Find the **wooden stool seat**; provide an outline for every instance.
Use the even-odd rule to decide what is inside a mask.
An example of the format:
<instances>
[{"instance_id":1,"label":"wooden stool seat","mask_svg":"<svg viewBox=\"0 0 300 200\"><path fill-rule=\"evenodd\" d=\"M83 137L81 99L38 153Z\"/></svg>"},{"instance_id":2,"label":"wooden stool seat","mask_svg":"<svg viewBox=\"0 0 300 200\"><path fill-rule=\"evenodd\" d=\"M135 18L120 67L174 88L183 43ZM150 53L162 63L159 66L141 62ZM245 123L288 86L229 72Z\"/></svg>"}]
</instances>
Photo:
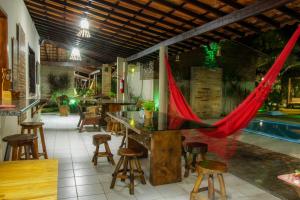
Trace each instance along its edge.
<instances>
[{"instance_id":1,"label":"wooden stool seat","mask_svg":"<svg viewBox=\"0 0 300 200\"><path fill-rule=\"evenodd\" d=\"M198 163L199 169L200 171L201 169L201 173L206 174L219 173L223 173L227 172L227 165L224 163L217 161L207 160L203 160L205 161L201 161Z\"/></svg>"},{"instance_id":2,"label":"wooden stool seat","mask_svg":"<svg viewBox=\"0 0 300 200\"><path fill-rule=\"evenodd\" d=\"M47 154L45 138L44 133L43 127L44 123L42 122L23 122L19 125L21 125L21 134L25 134L25 130L27 130L27 133L30 134L31 134L33 130L33 133L36 137L38 134L38 129L39 131L40 139L42 146L42 152L37 154L40 156L44 156L45 159L48 159L48 154ZM37 150L38 152L38 138L36 138L34 142L35 147ZM22 152L22 148L19 148L19 154L23 153Z\"/></svg>"},{"instance_id":3,"label":"wooden stool seat","mask_svg":"<svg viewBox=\"0 0 300 200\"><path fill-rule=\"evenodd\" d=\"M130 179L129 190L130 194L134 194L134 181L135 177L139 177L141 181L142 184L146 184L146 179L145 181L144 173L141 167L141 165L137 157L143 155L143 152L139 152L136 150L128 148L120 148L118 152L119 155L121 156L119 161L118 162L114 172L112 175L113 176L110 188L113 189L115 185L116 179L119 178L124 182L126 179ZM122 165L124 167L121 169Z\"/></svg>"},{"instance_id":4,"label":"wooden stool seat","mask_svg":"<svg viewBox=\"0 0 300 200\"><path fill-rule=\"evenodd\" d=\"M188 156L187 160L185 164L185 170L184 177L188 177L189 176L189 172L190 170L195 171L197 163L200 161L205 160L206 154L208 150L208 145L204 143L198 142L190 142L185 145L185 149L188 154Z\"/></svg>"},{"instance_id":5,"label":"wooden stool seat","mask_svg":"<svg viewBox=\"0 0 300 200\"><path fill-rule=\"evenodd\" d=\"M3 140L5 142L14 143L18 144L16 143L20 143L32 141L38 137L32 134L25 135L21 134L14 134L16 135L12 135L4 137Z\"/></svg>"},{"instance_id":6,"label":"wooden stool seat","mask_svg":"<svg viewBox=\"0 0 300 200\"><path fill-rule=\"evenodd\" d=\"M138 157L143 155L143 152L140 152L133 149L127 148L120 148L118 152L119 155L121 156L134 157Z\"/></svg>"},{"instance_id":7,"label":"wooden stool seat","mask_svg":"<svg viewBox=\"0 0 300 200\"><path fill-rule=\"evenodd\" d=\"M44 123L42 122L22 122L20 125L24 127L26 126L26 127L30 126L31 127L37 127L38 128L44 125Z\"/></svg>"},{"instance_id":8,"label":"wooden stool seat","mask_svg":"<svg viewBox=\"0 0 300 200\"><path fill-rule=\"evenodd\" d=\"M111 140L111 136L107 134L97 134L93 136L93 144L95 145L103 143Z\"/></svg>"},{"instance_id":9,"label":"wooden stool seat","mask_svg":"<svg viewBox=\"0 0 300 200\"><path fill-rule=\"evenodd\" d=\"M225 187L225 184L223 176L223 173L227 172L227 165L224 163L217 161L207 160L203 160L205 161L200 161L197 166L197 168L198 176L193 189L190 195L190 200L195 200L198 198L196 197L199 192L199 191L203 191L202 189L208 190L208 199L215 199L215 192L217 192L221 195L220 199L224 200L228 199L227 198ZM200 188L202 180L205 175L209 176L208 177L208 187L206 188ZM214 187L214 175L216 175L220 186L220 191L216 190Z\"/></svg>"},{"instance_id":10,"label":"wooden stool seat","mask_svg":"<svg viewBox=\"0 0 300 200\"><path fill-rule=\"evenodd\" d=\"M10 160L20 160L22 155L19 150L20 148L24 147L25 149L25 158L26 160L30 159L29 152L30 150L34 159L37 159L38 157L37 149L35 148L34 141L36 141L37 138L38 137L32 134L22 135L24 134L14 134L16 135L12 135L4 137L2 141L7 142L6 153L5 151L4 161L8 161L10 158L10 153L12 149L12 159Z\"/></svg>"},{"instance_id":11,"label":"wooden stool seat","mask_svg":"<svg viewBox=\"0 0 300 200\"><path fill-rule=\"evenodd\" d=\"M98 157L106 157L108 161L109 162L113 165L115 165L115 163L113 159L113 154L111 152L110 148L107 142L111 140L111 136L107 134L97 134L93 136L93 143L96 147L92 161L96 167L98 161ZM103 144L105 148L105 151L103 152L99 152L99 149L101 144Z\"/></svg>"}]
</instances>

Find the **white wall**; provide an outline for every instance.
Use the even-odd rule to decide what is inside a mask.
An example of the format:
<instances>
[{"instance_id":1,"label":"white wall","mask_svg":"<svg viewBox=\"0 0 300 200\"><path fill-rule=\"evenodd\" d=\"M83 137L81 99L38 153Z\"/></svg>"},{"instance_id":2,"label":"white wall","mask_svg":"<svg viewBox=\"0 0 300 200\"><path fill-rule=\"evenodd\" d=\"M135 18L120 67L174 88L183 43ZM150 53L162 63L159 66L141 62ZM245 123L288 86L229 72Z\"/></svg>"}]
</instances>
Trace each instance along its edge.
<instances>
[{"instance_id":1,"label":"white wall","mask_svg":"<svg viewBox=\"0 0 300 200\"><path fill-rule=\"evenodd\" d=\"M154 79L150 80L140 80L140 65L137 65L134 72L132 72L128 71L128 78L127 76L128 84L128 91L129 91L135 96L140 96L141 94L141 98L145 100L153 100L154 88Z\"/></svg>"},{"instance_id":2,"label":"white wall","mask_svg":"<svg viewBox=\"0 0 300 200\"><path fill-rule=\"evenodd\" d=\"M7 15L8 23L8 46L9 64L9 68L12 68L12 58L11 53L12 55L11 39L12 37L16 38L16 25L20 24L25 33L25 38L26 44L28 44L35 53L36 61L40 61L40 56L39 37L38 33L23 1L24 0L0 0L0 7L1 11ZM5 146L2 144L2 140L1 138L7 135L15 134L20 133L20 126L18 125L18 121L17 117L0 117L0 131L1 136L0 147L0 160L2 160L2 155L4 154L4 150ZM29 81L28 68L28 48L26 48L26 98L29 98L29 84L28 79ZM30 112L27 112L27 119L30 120ZM39 86L37 86L37 90L39 90ZM36 92L39 93L39 91Z\"/></svg>"},{"instance_id":3,"label":"white wall","mask_svg":"<svg viewBox=\"0 0 300 200\"><path fill-rule=\"evenodd\" d=\"M11 56L12 52L11 39L12 37L16 38L16 24L20 24L25 33L26 42L32 49L35 53L35 55L36 61L40 61L40 52L39 39L39 35L31 18L23 0L0 0L0 9L7 15L8 23L8 46L9 64L9 68L12 68L11 64L12 64L11 60L12 58ZM28 74L28 48L26 48L26 81L28 82L29 77ZM29 84L27 84L26 87L26 96L28 99L29 95ZM39 88L38 86L37 89Z\"/></svg>"}]
</instances>

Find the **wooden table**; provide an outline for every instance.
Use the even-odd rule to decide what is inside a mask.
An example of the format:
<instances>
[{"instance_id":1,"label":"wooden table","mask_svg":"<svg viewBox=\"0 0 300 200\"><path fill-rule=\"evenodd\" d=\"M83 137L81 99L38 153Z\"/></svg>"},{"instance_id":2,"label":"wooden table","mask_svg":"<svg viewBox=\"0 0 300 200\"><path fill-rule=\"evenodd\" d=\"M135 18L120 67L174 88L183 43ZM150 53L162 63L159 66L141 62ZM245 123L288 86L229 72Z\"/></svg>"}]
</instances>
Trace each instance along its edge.
<instances>
[{"instance_id":1,"label":"wooden table","mask_svg":"<svg viewBox=\"0 0 300 200\"><path fill-rule=\"evenodd\" d=\"M101 116L102 116L100 121L100 125L106 125L106 121L104 120L107 112L117 112L121 111L121 106L128 105L134 105L137 103L132 101L127 100L123 100L105 99L100 99L98 102L98 104L102 106L101 111Z\"/></svg>"},{"instance_id":2,"label":"wooden table","mask_svg":"<svg viewBox=\"0 0 300 200\"><path fill-rule=\"evenodd\" d=\"M127 147L137 149L143 152L143 157L147 157L149 152L151 152L149 162L150 168L150 183L153 185L159 185L171 183L180 182L182 178L181 169L182 168L181 161L181 146L182 142L181 139L182 131L192 129L208 129L215 128L210 125L198 123L177 118L173 116L169 116L163 113L155 112L152 119L144 119L143 111L128 111L126 112L107 113L107 115L124 125L126 129L126 143Z\"/></svg>"},{"instance_id":3,"label":"wooden table","mask_svg":"<svg viewBox=\"0 0 300 200\"><path fill-rule=\"evenodd\" d=\"M57 190L58 168L58 160L29 160L27 161L0 162L0 199L32 199L39 200L43 199L52 200L57 200Z\"/></svg>"},{"instance_id":4,"label":"wooden table","mask_svg":"<svg viewBox=\"0 0 300 200\"><path fill-rule=\"evenodd\" d=\"M285 174L283 175L279 175L278 178L279 179L286 183L287 184L293 187L297 193L300 198L300 177L295 177L294 174Z\"/></svg>"}]
</instances>

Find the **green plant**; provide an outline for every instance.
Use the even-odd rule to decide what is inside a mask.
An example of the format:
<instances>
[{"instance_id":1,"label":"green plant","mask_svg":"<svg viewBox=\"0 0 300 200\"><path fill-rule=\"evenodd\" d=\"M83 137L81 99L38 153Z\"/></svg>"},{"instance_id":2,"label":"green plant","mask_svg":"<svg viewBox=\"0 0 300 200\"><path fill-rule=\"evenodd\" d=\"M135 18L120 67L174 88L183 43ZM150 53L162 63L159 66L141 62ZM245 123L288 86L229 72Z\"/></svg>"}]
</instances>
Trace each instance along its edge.
<instances>
[{"instance_id":1,"label":"green plant","mask_svg":"<svg viewBox=\"0 0 300 200\"><path fill-rule=\"evenodd\" d=\"M114 98L116 97L116 93L115 93L111 91L109 95L109 97Z\"/></svg>"},{"instance_id":2,"label":"green plant","mask_svg":"<svg viewBox=\"0 0 300 200\"><path fill-rule=\"evenodd\" d=\"M144 110L149 111L154 111L155 109L155 105L154 101L150 100L146 101L144 101L142 105L143 105Z\"/></svg>"}]
</instances>

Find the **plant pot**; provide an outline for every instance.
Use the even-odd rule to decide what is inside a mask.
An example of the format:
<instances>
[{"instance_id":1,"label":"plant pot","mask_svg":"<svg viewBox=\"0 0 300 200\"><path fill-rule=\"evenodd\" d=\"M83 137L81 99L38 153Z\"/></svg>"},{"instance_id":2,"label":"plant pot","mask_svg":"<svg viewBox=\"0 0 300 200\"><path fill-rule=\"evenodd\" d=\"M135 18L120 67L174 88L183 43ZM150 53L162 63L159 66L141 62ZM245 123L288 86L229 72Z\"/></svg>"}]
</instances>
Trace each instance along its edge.
<instances>
[{"instance_id":1,"label":"plant pot","mask_svg":"<svg viewBox=\"0 0 300 200\"><path fill-rule=\"evenodd\" d=\"M60 117L61 116L68 116L69 112L69 107L66 105L63 105L59 106Z\"/></svg>"},{"instance_id":2,"label":"plant pot","mask_svg":"<svg viewBox=\"0 0 300 200\"><path fill-rule=\"evenodd\" d=\"M144 117L145 115L145 119L151 119L153 116L153 111L144 110L144 115L145 113Z\"/></svg>"}]
</instances>

